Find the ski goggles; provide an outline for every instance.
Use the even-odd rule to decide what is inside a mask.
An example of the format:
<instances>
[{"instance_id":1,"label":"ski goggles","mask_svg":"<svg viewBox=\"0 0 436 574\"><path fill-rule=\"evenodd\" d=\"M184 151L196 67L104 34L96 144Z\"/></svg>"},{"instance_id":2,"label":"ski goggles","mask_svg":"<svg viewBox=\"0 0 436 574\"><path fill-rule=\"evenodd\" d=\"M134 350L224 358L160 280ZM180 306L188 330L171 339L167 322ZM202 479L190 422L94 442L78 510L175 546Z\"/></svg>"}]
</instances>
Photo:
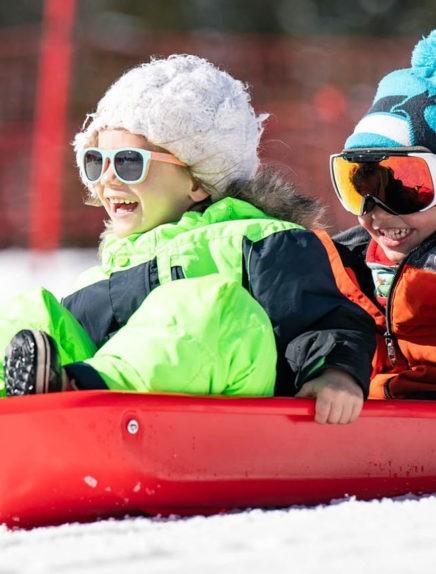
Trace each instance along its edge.
<instances>
[{"instance_id":1,"label":"ski goggles","mask_svg":"<svg viewBox=\"0 0 436 574\"><path fill-rule=\"evenodd\" d=\"M146 178L151 160L169 163L186 167L186 165L171 154L167 153L154 152L137 148L126 148L111 150L104 150L97 148L89 148L82 150L80 160L80 169L85 180L90 184L94 185L99 181L110 163L118 179L122 182L128 184L135 184L141 182Z\"/></svg>"},{"instance_id":2,"label":"ski goggles","mask_svg":"<svg viewBox=\"0 0 436 574\"><path fill-rule=\"evenodd\" d=\"M393 215L405 215L425 211L436 205L435 195L436 175L436 155L426 151L413 149L378 149L362 149L346 150L330 157L330 168L332 181L336 194L346 210L356 215L363 215L369 212L377 205Z\"/></svg>"}]
</instances>

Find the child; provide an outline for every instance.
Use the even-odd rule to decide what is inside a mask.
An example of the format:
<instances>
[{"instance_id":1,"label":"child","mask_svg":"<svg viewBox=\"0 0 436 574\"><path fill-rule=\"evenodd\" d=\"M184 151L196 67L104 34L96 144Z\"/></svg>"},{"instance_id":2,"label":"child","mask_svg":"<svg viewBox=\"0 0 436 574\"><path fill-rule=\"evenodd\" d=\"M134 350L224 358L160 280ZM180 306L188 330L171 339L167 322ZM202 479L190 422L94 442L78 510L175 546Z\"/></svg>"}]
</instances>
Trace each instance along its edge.
<instances>
[{"instance_id":1,"label":"child","mask_svg":"<svg viewBox=\"0 0 436 574\"><path fill-rule=\"evenodd\" d=\"M258 147L265 115L256 117L245 85L203 59L188 55L174 55L166 59L157 59L128 71L110 87L74 142L80 173L93 205L103 205L110 219L100 247L101 265L84 273L74 291L59 304L48 291L40 291L31 299L1 313L3 341L24 327L9 344L5 366L7 395L75 389L114 389L147 392L177 392L264 396L276 394L316 396L316 419L321 422L351 422L359 414L368 385L375 330L372 318L338 289L343 267L326 233L314 234L293 223L278 220L258 209L264 205L273 216L282 213L292 204L310 219L309 200L293 196L276 176L256 175L259 166ZM31 310L23 321L23 306Z\"/></svg>"},{"instance_id":2,"label":"child","mask_svg":"<svg viewBox=\"0 0 436 574\"><path fill-rule=\"evenodd\" d=\"M411 68L392 72L381 81L372 106L345 143L345 150L331 159L332 178L337 194L344 207L357 215L361 228L354 228L336 237L356 252L361 252L372 275L377 305L367 304L379 326L380 336L375 360L370 392L371 398L436 398L436 130L436 30L418 43L413 52Z\"/></svg>"}]
</instances>

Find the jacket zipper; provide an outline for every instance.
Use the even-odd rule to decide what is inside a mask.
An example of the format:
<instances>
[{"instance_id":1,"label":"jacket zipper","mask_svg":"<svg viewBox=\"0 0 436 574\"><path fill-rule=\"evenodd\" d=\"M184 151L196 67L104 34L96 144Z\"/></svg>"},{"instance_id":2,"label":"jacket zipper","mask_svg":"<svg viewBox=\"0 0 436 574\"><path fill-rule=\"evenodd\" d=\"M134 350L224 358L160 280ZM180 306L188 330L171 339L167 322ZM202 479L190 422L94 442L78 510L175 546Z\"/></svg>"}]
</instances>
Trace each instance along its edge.
<instances>
[{"instance_id":1,"label":"jacket zipper","mask_svg":"<svg viewBox=\"0 0 436 574\"><path fill-rule=\"evenodd\" d=\"M396 342L395 337L392 332L392 321L391 314L393 295L407 260L410 254L400 263L400 264L396 272L388 295L385 314L386 318L386 330L384 334L384 337L387 349L388 357L392 366L395 366L398 362L398 352L396 348Z\"/></svg>"},{"instance_id":2,"label":"jacket zipper","mask_svg":"<svg viewBox=\"0 0 436 574\"><path fill-rule=\"evenodd\" d=\"M395 337L392 333L392 328L391 313L393 294L402 272L406 258L400 264L396 272L388 295L385 314L386 320L386 330L384 334L384 338L387 349L388 358L392 366L396 365L398 361L398 356L395 344ZM384 394L386 399L391 399L393 398L390 392L389 385L389 379L384 384Z\"/></svg>"}]
</instances>

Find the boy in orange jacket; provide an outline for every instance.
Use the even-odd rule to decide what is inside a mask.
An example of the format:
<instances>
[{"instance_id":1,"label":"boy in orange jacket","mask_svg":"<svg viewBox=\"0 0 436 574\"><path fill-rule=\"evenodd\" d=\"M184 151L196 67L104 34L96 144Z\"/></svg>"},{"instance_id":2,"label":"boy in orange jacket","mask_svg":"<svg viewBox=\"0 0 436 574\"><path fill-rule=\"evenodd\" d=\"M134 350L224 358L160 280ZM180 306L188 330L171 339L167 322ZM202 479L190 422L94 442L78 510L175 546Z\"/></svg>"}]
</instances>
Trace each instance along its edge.
<instances>
[{"instance_id":1,"label":"boy in orange jacket","mask_svg":"<svg viewBox=\"0 0 436 574\"><path fill-rule=\"evenodd\" d=\"M380 82L372 107L357 125L353 134L346 140L344 152L331 156L331 173L335 190L345 209L357 215L360 226L339 234L335 239L361 255L370 271L373 279L373 302L368 301L367 306L379 326L379 338L369 396L373 398L436 398L436 117L436 29L416 45L412 55L411 68L391 72Z\"/></svg>"}]
</instances>

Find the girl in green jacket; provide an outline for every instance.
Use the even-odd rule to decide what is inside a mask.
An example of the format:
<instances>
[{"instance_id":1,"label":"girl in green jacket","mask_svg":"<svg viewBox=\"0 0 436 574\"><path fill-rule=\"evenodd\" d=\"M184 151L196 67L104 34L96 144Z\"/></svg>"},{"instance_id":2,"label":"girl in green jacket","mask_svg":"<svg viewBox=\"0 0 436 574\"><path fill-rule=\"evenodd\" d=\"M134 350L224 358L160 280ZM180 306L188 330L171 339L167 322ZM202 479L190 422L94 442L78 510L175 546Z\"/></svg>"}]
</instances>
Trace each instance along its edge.
<instances>
[{"instance_id":1,"label":"girl in green jacket","mask_svg":"<svg viewBox=\"0 0 436 574\"><path fill-rule=\"evenodd\" d=\"M276 216L292 218L303 224L314 220L314 209L309 200L296 195L275 176L259 174L258 146L266 115L255 116L246 86L205 60L191 55L174 55L164 59L156 59L128 71L110 87L74 141L80 175L89 192L89 203L103 206L110 218L100 246L101 265L82 275L71 294L59 302L46 289L24 294L0 313L0 338L7 347L4 371L7 395L86 389L112 389L151 392L269 396L274 394L316 397L316 421L347 423L358 417L368 386L370 363L375 344L373 319L342 293L353 290L339 258L326 234L317 234Z\"/></svg>"}]
</instances>

